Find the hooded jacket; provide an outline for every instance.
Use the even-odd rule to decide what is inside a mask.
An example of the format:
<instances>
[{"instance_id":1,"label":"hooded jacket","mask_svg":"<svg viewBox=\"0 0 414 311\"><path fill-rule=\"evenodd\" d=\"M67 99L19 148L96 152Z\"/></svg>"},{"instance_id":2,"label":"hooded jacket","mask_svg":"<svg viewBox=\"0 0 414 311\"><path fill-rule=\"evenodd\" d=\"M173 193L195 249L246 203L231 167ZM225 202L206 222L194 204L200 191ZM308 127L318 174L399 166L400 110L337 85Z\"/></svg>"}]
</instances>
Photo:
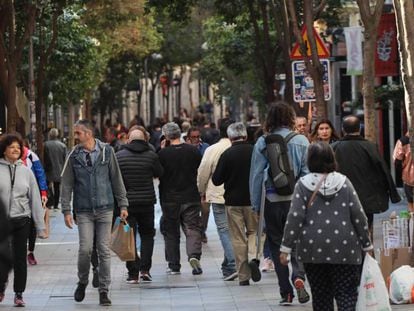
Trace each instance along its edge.
<instances>
[{"instance_id":1,"label":"hooded jacket","mask_svg":"<svg viewBox=\"0 0 414 311\"><path fill-rule=\"evenodd\" d=\"M118 163L113 150L109 145L96 139L96 144L100 151L98 157L91 167L87 166L82 155L82 146L78 145L71 151L66 160L62 173L61 188L62 188L61 195L62 213L66 215L71 213L71 197L73 192L73 208L76 213L83 212L90 212L94 210L113 210L115 206L115 198L119 209L126 209L128 206L128 202L126 197L126 193Z\"/></svg>"},{"instance_id":2,"label":"hooded jacket","mask_svg":"<svg viewBox=\"0 0 414 311\"><path fill-rule=\"evenodd\" d=\"M152 208L156 201L153 179L162 176L163 172L158 156L152 149L147 142L140 140L133 140L131 143L123 145L123 149L116 153L116 154L126 190L129 203L129 211L134 211L136 208L142 210L143 206Z\"/></svg>"},{"instance_id":3,"label":"hooded jacket","mask_svg":"<svg viewBox=\"0 0 414 311\"><path fill-rule=\"evenodd\" d=\"M280 252L291 253L296 241L297 259L304 263L327 264L362 264L362 250L367 251L373 249L369 236L367 219L356 192L348 178L338 172L333 172L327 175L326 179L322 184L312 204L308 208L308 202L316 188L323 174L311 173L300 179L295 188L291 206L286 223Z\"/></svg>"},{"instance_id":4,"label":"hooded jacket","mask_svg":"<svg viewBox=\"0 0 414 311\"><path fill-rule=\"evenodd\" d=\"M6 207L6 213L10 219L22 218L24 217L33 218L37 231L45 230L44 215L38 186L35 177L30 169L24 166L23 162L19 160L14 164L10 163L3 158L0 158L0 200L2 201L2 205ZM12 188L12 174L14 177L14 184Z\"/></svg>"}]
</instances>

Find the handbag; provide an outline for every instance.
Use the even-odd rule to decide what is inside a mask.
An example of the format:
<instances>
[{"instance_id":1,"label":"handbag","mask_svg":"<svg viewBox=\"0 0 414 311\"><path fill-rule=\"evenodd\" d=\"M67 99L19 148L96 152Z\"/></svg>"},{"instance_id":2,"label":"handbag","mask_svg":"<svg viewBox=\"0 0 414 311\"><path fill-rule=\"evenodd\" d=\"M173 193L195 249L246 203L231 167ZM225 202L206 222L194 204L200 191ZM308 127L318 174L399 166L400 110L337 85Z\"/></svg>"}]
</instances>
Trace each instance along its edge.
<instances>
[{"instance_id":1,"label":"handbag","mask_svg":"<svg viewBox=\"0 0 414 311\"><path fill-rule=\"evenodd\" d=\"M123 220L119 217L117 217L113 228L111 236L110 249L118 256L121 261L134 261L136 257L136 251L134 235L134 230L129 225L126 220Z\"/></svg>"},{"instance_id":2,"label":"handbag","mask_svg":"<svg viewBox=\"0 0 414 311\"><path fill-rule=\"evenodd\" d=\"M360 284L358 292L358 298L356 306L356 311L391 311L391 307L389 301L389 297L387 289L379 266L375 259L370 255L366 253L363 265Z\"/></svg>"}]
</instances>

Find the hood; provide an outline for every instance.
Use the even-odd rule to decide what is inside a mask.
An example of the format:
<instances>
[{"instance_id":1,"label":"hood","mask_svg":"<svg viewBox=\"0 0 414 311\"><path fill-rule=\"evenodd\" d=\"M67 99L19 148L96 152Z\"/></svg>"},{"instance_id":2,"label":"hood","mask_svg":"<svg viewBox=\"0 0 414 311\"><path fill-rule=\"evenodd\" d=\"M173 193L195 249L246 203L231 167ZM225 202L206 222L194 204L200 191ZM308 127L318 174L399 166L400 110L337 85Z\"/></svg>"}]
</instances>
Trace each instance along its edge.
<instances>
[{"instance_id":1,"label":"hood","mask_svg":"<svg viewBox=\"0 0 414 311\"><path fill-rule=\"evenodd\" d=\"M8 166L12 164L3 158L0 158L0 165L6 165ZM23 165L23 161L20 159L18 160L17 160L15 164L18 165Z\"/></svg>"},{"instance_id":2,"label":"hood","mask_svg":"<svg viewBox=\"0 0 414 311\"><path fill-rule=\"evenodd\" d=\"M328 174L325 180L320 187L319 192L324 196L328 195L332 195L340 191L346 180L346 176L343 175L337 172L333 172ZM321 179L325 175L320 173L310 173L305 176L299 179L305 187L311 191L315 191L316 187Z\"/></svg>"},{"instance_id":3,"label":"hood","mask_svg":"<svg viewBox=\"0 0 414 311\"><path fill-rule=\"evenodd\" d=\"M148 143L142 140L133 140L131 143L123 145L123 149L126 149L136 153L141 153L150 150Z\"/></svg>"}]
</instances>

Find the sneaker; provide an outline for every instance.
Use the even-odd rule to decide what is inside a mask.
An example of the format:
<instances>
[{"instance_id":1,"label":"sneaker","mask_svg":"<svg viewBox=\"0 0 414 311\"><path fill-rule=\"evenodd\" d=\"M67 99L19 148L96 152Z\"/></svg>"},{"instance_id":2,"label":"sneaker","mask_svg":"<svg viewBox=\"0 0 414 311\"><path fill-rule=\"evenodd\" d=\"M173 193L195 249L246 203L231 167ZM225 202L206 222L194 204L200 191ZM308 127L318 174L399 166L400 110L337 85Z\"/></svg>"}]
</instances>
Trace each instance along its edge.
<instances>
[{"instance_id":1,"label":"sneaker","mask_svg":"<svg viewBox=\"0 0 414 311\"><path fill-rule=\"evenodd\" d=\"M261 280L261 273L259 267L259 261L256 259L252 259L248 264L250 268L251 274L251 279L255 282L257 282Z\"/></svg>"},{"instance_id":2,"label":"sneaker","mask_svg":"<svg viewBox=\"0 0 414 311\"><path fill-rule=\"evenodd\" d=\"M80 302L84 300L85 296L85 292L87 285L87 284L78 283L77 287L74 294L74 299L76 302Z\"/></svg>"},{"instance_id":3,"label":"sneaker","mask_svg":"<svg viewBox=\"0 0 414 311\"><path fill-rule=\"evenodd\" d=\"M239 286L249 286L250 284L249 280L243 280L245 281L240 281L239 284Z\"/></svg>"},{"instance_id":4,"label":"sneaker","mask_svg":"<svg viewBox=\"0 0 414 311\"><path fill-rule=\"evenodd\" d=\"M17 307L25 307L25 303L22 296L22 293L16 293L14 299L14 306Z\"/></svg>"},{"instance_id":5,"label":"sneaker","mask_svg":"<svg viewBox=\"0 0 414 311\"><path fill-rule=\"evenodd\" d=\"M226 276L224 276L223 280L226 281L232 281L236 279L237 279L238 275L238 274L237 270L236 272L234 272Z\"/></svg>"},{"instance_id":6,"label":"sneaker","mask_svg":"<svg viewBox=\"0 0 414 311\"><path fill-rule=\"evenodd\" d=\"M292 305L293 297L293 295L289 293L290 294L288 294L283 297L282 298L279 303L280 306L288 306Z\"/></svg>"},{"instance_id":7,"label":"sneaker","mask_svg":"<svg viewBox=\"0 0 414 311\"><path fill-rule=\"evenodd\" d=\"M152 278L149 272L141 272L140 278L142 282L152 282Z\"/></svg>"},{"instance_id":8,"label":"sneaker","mask_svg":"<svg viewBox=\"0 0 414 311\"><path fill-rule=\"evenodd\" d=\"M190 258L189 262L192 268L193 268L192 273L194 275L199 275L203 273L203 271L201 267L199 259L193 257L191 258Z\"/></svg>"},{"instance_id":9,"label":"sneaker","mask_svg":"<svg viewBox=\"0 0 414 311\"><path fill-rule=\"evenodd\" d=\"M3 301L5 297L5 293L3 292L1 292L0 295L0 302L2 302Z\"/></svg>"},{"instance_id":10,"label":"sneaker","mask_svg":"<svg viewBox=\"0 0 414 311\"><path fill-rule=\"evenodd\" d=\"M99 286L99 272L97 268L93 270L93 274L92 285L94 288L98 288Z\"/></svg>"},{"instance_id":11,"label":"sneaker","mask_svg":"<svg viewBox=\"0 0 414 311\"><path fill-rule=\"evenodd\" d=\"M263 261L263 266L262 264L261 271L264 272L270 272L274 271L274 266L273 261L269 258L265 258Z\"/></svg>"},{"instance_id":12,"label":"sneaker","mask_svg":"<svg viewBox=\"0 0 414 311\"><path fill-rule=\"evenodd\" d=\"M107 292L100 292L99 295L99 304L102 306L111 306L112 304L111 300L109 299L108 294Z\"/></svg>"},{"instance_id":13,"label":"sneaker","mask_svg":"<svg viewBox=\"0 0 414 311\"><path fill-rule=\"evenodd\" d=\"M139 282L139 277L137 276L128 276L127 280L126 278L126 283L129 284L138 284Z\"/></svg>"},{"instance_id":14,"label":"sneaker","mask_svg":"<svg viewBox=\"0 0 414 311\"><path fill-rule=\"evenodd\" d=\"M27 256L27 260L30 265L37 265L37 262L35 258L33 253L29 253Z\"/></svg>"},{"instance_id":15,"label":"sneaker","mask_svg":"<svg viewBox=\"0 0 414 311\"><path fill-rule=\"evenodd\" d=\"M168 267L166 270L166 273L169 275L177 275L181 274L180 270L178 269L172 269Z\"/></svg>"},{"instance_id":16,"label":"sneaker","mask_svg":"<svg viewBox=\"0 0 414 311\"><path fill-rule=\"evenodd\" d=\"M310 299L310 297L305 288L305 283L302 279L298 278L296 278L294 282L295 290L296 288L299 303L303 304L308 302Z\"/></svg>"}]
</instances>

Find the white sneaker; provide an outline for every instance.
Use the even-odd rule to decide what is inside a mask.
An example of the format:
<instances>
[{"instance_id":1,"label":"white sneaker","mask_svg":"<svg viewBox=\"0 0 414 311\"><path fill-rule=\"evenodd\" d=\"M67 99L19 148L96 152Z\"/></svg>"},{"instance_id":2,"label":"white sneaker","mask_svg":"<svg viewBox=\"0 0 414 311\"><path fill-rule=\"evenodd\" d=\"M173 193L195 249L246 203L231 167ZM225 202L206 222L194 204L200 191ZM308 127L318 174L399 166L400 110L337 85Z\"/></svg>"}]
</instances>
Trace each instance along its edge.
<instances>
[{"instance_id":1,"label":"white sneaker","mask_svg":"<svg viewBox=\"0 0 414 311\"><path fill-rule=\"evenodd\" d=\"M274 264L272 260L268 257L263 260L263 263L261 269L262 272L270 272L274 271Z\"/></svg>"}]
</instances>

